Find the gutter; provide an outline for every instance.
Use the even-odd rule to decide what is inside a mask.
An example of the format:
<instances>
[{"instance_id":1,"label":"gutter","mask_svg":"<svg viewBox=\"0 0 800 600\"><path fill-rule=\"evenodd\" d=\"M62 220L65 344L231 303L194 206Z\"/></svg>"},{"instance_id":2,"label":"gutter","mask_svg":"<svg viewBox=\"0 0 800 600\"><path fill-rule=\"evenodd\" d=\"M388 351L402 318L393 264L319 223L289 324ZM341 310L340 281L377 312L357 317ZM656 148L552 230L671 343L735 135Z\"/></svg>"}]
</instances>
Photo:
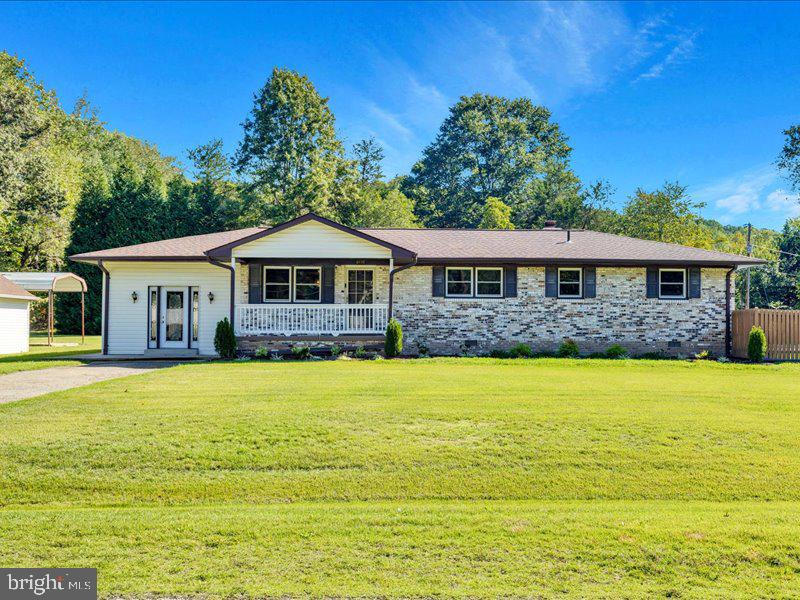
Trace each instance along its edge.
<instances>
[{"instance_id":1,"label":"gutter","mask_svg":"<svg viewBox=\"0 0 800 600\"><path fill-rule=\"evenodd\" d=\"M725 354L726 358L730 358L732 354L731 312L731 276L736 270L735 266L726 272L725 283Z\"/></svg>"},{"instance_id":2,"label":"gutter","mask_svg":"<svg viewBox=\"0 0 800 600\"><path fill-rule=\"evenodd\" d=\"M232 328L234 324L234 314L235 292L235 271L232 265L210 258L208 258L208 262L213 265L229 270L231 274L230 279L230 305L229 318Z\"/></svg>"},{"instance_id":3,"label":"gutter","mask_svg":"<svg viewBox=\"0 0 800 600\"><path fill-rule=\"evenodd\" d=\"M393 313L393 300L394 278L395 274L404 270L408 269L417 265L417 257L415 255L411 263L390 270L389 275L389 289L388 312L388 319L391 320Z\"/></svg>"},{"instance_id":4,"label":"gutter","mask_svg":"<svg viewBox=\"0 0 800 600\"><path fill-rule=\"evenodd\" d=\"M97 260L97 267L104 273L104 300L102 330L102 353L107 356L108 353L108 336L110 315L109 310L110 272L105 267L102 260Z\"/></svg>"}]
</instances>

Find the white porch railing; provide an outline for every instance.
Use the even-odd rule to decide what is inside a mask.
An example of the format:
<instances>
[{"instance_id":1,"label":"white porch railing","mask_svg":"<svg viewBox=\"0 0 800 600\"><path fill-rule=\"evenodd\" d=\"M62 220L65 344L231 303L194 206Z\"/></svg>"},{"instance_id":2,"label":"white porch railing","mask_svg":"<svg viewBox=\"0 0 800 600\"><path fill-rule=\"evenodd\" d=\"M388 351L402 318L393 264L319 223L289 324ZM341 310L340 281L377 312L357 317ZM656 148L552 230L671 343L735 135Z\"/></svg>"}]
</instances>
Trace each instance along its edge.
<instances>
[{"instance_id":1,"label":"white porch railing","mask_svg":"<svg viewBox=\"0 0 800 600\"><path fill-rule=\"evenodd\" d=\"M384 334L388 320L388 306L373 304L369 305L347 304L243 304L235 306L235 333L240 336L253 335L300 335L379 334Z\"/></svg>"}]
</instances>

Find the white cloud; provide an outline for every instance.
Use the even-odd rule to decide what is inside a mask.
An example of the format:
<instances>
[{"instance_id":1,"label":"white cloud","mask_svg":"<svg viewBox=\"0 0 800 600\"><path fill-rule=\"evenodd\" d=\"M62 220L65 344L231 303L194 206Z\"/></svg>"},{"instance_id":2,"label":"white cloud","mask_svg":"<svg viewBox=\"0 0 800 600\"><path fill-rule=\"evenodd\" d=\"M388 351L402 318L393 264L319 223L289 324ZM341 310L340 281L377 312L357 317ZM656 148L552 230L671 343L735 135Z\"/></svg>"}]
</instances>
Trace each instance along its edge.
<instances>
[{"instance_id":1,"label":"white cloud","mask_svg":"<svg viewBox=\"0 0 800 600\"><path fill-rule=\"evenodd\" d=\"M745 171L702 187L693 194L694 199L704 202L724 212L719 217L723 223L729 223L746 214L751 215L759 211L769 211L790 217L800 215L800 196L788 193L777 187L779 175L773 166L767 165Z\"/></svg>"},{"instance_id":2,"label":"white cloud","mask_svg":"<svg viewBox=\"0 0 800 600\"><path fill-rule=\"evenodd\" d=\"M636 80L649 79L654 79L662 76L664 72L668 67L683 63L693 56L695 48L695 41L700 31L695 31L683 35L677 36L675 41L670 50L664 58L654 64L645 72L640 75Z\"/></svg>"},{"instance_id":3,"label":"white cloud","mask_svg":"<svg viewBox=\"0 0 800 600\"><path fill-rule=\"evenodd\" d=\"M369 102L367 107L371 114L396 134L400 135L404 140L411 140L414 136L413 131L402 122L398 115L392 113L380 107L373 102Z\"/></svg>"},{"instance_id":4,"label":"white cloud","mask_svg":"<svg viewBox=\"0 0 800 600\"><path fill-rule=\"evenodd\" d=\"M768 194L764 203L766 207L773 211L785 213L789 217L795 217L800 216L800 194L792 194L780 188L773 191Z\"/></svg>"}]
</instances>

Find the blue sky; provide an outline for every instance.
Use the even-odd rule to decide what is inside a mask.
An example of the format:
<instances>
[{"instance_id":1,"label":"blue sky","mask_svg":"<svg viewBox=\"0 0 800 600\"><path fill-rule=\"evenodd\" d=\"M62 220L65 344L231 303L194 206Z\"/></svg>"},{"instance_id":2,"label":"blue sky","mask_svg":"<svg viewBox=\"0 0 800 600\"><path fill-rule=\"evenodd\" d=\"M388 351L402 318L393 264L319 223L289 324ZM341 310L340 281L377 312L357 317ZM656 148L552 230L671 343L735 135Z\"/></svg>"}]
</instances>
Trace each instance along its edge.
<instances>
[{"instance_id":1,"label":"blue sky","mask_svg":"<svg viewBox=\"0 0 800 600\"><path fill-rule=\"evenodd\" d=\"M232 152L241 137L241 124L252 104L252 94L263 85L273 66L286 66L307 74L330 101L340 134L348 145L373 134L386 148L388 174L405 173L434 137L450 106L461 96L479 92L515 97L525 95L548 107L574 145L573 167L585 182L605 177L615 187L618 205L639 186L652 189L667 180L678 180L707 205L704 214L727 223L780 227L787 217L800 214L800 204L773 166L783 140L781 130L800 121L800 4L523 3L183 4L0 4L0 47L26 58L37 77L56 90L67 109L85 89L109 126L157 144L162 151L185 160L185 150L219 136Z\"/></svg>"}]
</instances>

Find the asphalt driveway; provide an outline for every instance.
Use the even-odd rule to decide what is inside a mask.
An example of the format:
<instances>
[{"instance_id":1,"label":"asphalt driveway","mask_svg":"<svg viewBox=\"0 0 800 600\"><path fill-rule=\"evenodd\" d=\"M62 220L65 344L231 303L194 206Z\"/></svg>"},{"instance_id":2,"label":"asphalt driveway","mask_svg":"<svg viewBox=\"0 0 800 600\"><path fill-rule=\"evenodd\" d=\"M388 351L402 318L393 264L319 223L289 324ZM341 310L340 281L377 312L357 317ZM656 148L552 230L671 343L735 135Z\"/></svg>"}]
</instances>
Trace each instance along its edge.
<instances>
[{"instance_id":1,"label":"asphalt driveway","mask_svg":"<svg viewBox=\"0 0 800 600\"><path fill-rule=\"evenodd\" d=\"M175 361L127 361L123 362L97 362L76 366L58 367L29 371L20 371L0 376L0 403L5 403L91 384L101 381L145 373L158 369L173 366L180 363Z\"/></svg>"}]
</instances>

